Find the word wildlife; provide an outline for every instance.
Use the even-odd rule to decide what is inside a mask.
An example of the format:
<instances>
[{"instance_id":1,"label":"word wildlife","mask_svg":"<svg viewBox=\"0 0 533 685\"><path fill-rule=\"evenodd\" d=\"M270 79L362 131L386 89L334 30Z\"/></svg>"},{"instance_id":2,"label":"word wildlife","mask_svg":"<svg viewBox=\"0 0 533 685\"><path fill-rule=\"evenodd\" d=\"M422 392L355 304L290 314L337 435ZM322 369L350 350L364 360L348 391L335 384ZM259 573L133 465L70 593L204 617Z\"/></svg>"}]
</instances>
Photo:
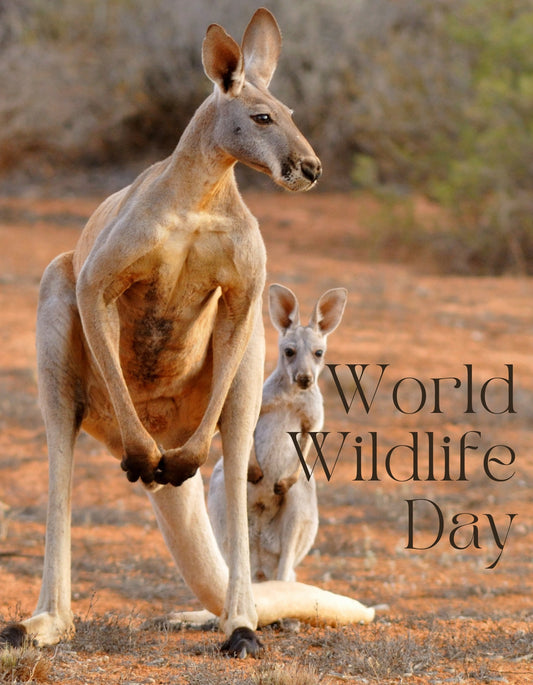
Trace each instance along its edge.
<instances>
[{"instance_id":1,"label":"word wildlife","mask_svg":"<svg viewBox=\"0 0 533 685\"><path fill-rule=\"evenodd\" d=\"M351 459L355 459L353 482L380 481L386 478L399 482L454 482L467 481L472 462L482 465L484 475L494 483L505 482L514 477L515 452L509 445L497 444L480 450L482 435L478 430L467 430L454 444L449 436L436 437L433 431L409 431L407 440L386 450L381 449L377 431L369 431L366 438L348 431L328 432L309 432L311 448L317 456L311 467L306 463L299 442L299 432L289 432L305 475L309 479L319 461L328 481L332 476L339 459L349 453ZM491 378L475 386L473 365L464 364L464 377L443 377L431 378L425 382L412 376L400 378L393 384L390 398L394 411L407 415L420 413L443 414L446 401L453 390L453 408L463 407L463 413L475 415L483 412L493 415L516 414L514 406L514 370L512 364L505 364L506 375ZM389 371L390 364L342 364L349 373L338 374L339 364L326 364L330 373L346 414L350 413L357 395L366 414L371 412L383 379ZM513 522L517 514L506 514L503 523L498 523L493 515L462 512L451 517L452 527L448 535L449 545L455 549L480 548L480 526L485 525L500 554L486 568L494 569L501 558ZM423 498L407 500L408 538L406 549L426 550L436 546L442 539L445 527L443 511L435 501ZM415 519L418 514L427 526L428 516L435 526L434 537L423 545L416 538ZM372 365L377 373L377 380L369 380L367 371ZM346 385L346 374L353 389L350 400Z\"/></svg>"}]
</instances>

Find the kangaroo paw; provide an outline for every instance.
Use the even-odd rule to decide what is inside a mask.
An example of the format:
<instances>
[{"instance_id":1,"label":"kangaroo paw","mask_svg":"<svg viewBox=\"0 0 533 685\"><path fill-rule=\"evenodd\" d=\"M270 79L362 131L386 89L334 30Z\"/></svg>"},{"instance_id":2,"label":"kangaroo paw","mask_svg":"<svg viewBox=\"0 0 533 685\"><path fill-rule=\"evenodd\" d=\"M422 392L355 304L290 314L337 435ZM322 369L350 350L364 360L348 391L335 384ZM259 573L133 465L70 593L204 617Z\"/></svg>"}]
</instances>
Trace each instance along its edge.
<instances>
[{"instance_id":1,"label":"kangaroo paw","mask_svg":"<svg viewBox=\"0 0 533 685\"><path fill-rule=\"evenodd\" d=\"M149 485L153 483L156 470L161 458L161 449L155 446L153 452L127 452L123 457L121 463L121 468L126 474L128 480L133 483L138 481L139 477L145 485Z\"/></svg>"},{"instance_id":2,"label":"kangaroo paw","mask_svg":"<svg viewBox=\"0 0 533 685\"><path fill-rule=\"evenodd\" d=\"M200 465L204 463L207 457L203 458L199 458L196 454L190 452L186 447L182 447L173 450L169 450L164 453L155 472L155 481L160 484L164 485L169 483L176 487L181 485L184 481L194 476Z\"/></svg>"},{"instance_id":3,"label":"kangaroo paw","mask_svg":"<svg viewBox=\"0 0 533 685\"><path fill-rule=\"evenodd\" d=\"M248 628L244 627L242 628L236 628L231 635L221 646L221 651L226 653L230 656L238 658L246 658L248 655L256 657L262 648L262 644L254 632Z\"/></svg>"}]
</instances>

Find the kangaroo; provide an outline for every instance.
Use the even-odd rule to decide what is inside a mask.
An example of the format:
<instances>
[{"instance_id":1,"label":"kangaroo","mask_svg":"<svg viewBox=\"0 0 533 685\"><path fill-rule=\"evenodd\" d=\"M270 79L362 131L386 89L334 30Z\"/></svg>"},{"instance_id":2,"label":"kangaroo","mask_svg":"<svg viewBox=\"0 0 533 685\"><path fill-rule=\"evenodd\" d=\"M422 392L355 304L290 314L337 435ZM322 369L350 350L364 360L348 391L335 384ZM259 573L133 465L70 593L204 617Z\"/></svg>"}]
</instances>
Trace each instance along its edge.
<instances>
[{"instance_id":1,"label":"kangaroo","mask_svg":"<svg viewBox=\"0 0 533 685\"><path fill-rule=\"evenodd\" d=\"M254 434L255 457L263 475L258 480L248 483L248 521L252 580L257 581L275 579L285 581L295 581L295 568L308 552L315 539L318 528L318 510L315 479L312 475L308 481L302 474L302 468L289 432L301 432L300 447L304 459L309 450L310 442L307 431L321 431L323 424L323 400L317 381L324 365L327 337L339 325L345 306L347 293L345 289L339 288L326 291L317 302L307 327L300 324L299 307L296 297L290 289L274 283L269 290L269 310L273 325L279 332L279 354L277 367L264 383L260 415ZM225 559L229 554L226 520L223 459L219 459L211 477L208 499L208 509L214 532Z\"/></svg>"},{"instance_id":2,"label":"kangaroo","mask_svg":"<svg viewBox=\"0 0 533 685\"><path fill-rule=\"evenodd\" d=\"M29 638L39 645L51 645L74 632L71 608L70 545L71 488L74 444L81 428L102 442L119 462L131 482L142 480L166 543L184 579L203 605L218 616L226 638L221 648L236 657L256 653L260 646L254 630L293 598L299 610L310 615L322 610L326 621L341 620L360 612L368 618L368 610L352 600L304 586L251 587L246 505L247 466L260 407L264 357L261 299L265 280L265 248L258 226L235 185L234 166L239 161L270 176L276 183L293 192L311 189L321 175L321 162L292 120L290 110L267 91L281 50L281 33L270 11L258 9L244 32L242 48L216 23L208 27L202 49L204 70L215 89L197 110L171 155L141 174L132 184L108 197L91 216L74 250L58 256L47 268L41 282L37 319L37 359L40 397L47 437L49 460L49 489L44 568L39 601L32 617L3 629L0 640L18 646ZM222 438L231 554L227 565L220 553L208 518L199 467L205 462L213 435L219 429Z\"/></svg>"}]
</instances>

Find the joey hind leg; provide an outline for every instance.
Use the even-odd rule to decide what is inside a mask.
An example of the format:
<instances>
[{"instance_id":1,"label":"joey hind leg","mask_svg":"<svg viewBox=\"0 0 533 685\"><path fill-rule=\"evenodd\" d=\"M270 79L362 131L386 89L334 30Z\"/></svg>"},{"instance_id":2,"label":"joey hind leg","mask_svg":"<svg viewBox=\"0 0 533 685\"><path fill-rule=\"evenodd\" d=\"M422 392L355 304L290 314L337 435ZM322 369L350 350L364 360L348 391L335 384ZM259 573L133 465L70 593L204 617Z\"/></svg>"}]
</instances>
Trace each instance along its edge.
<instances>
[{"instance_id":1,"label":"joey hind leg","mask_svg":"<svg viewBox=\"0 0 533 685\"><path fill-rule=\"evenodd\" d=\"M312 547L318 531L318 508L316 494L316 483L314 479L307 481L302 476L286 495L286 502L281 529L282 543L276 578L283 581L295 581L295 569Z\"/></svg>"},{"instance_id":2,"label":"joey hind leg","mask_svg":"<svg viewBox=\"0 0 533 685\"><path fill-rule=\"evenodd\" d=\"M0 635L0 641L19 646L28 638L38 645L49 645L71 635L74 630L71 608L71 580L70 576L71 550L70 527L73 451L84 410L84 396L82 380L79 375L83 365L81 339L81 325L77 310L70 252L57 257L44 272L41 286L37 322L37 355L40 401L47 434L49 461L49 486L44 567L40 594L36 611L31 618L5 628Z\"/></svg>"}]
</instances>

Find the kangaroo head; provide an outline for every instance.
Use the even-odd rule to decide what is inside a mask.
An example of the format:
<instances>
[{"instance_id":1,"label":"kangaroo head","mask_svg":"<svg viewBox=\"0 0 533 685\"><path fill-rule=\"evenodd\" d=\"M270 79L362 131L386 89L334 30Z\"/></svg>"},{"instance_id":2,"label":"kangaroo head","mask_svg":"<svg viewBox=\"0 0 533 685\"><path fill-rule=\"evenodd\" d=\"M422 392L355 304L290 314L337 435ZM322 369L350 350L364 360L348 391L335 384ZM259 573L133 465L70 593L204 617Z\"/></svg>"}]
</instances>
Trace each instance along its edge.
<instances>
[{"instance_id":1,"label":"kangaroo head","mask_svg":"<svg viewBox=\"0 0 533 685\"><path fill-rule=\"evenodd\" d=\"M310 145L293 122L291 110L269 93L268 86L277 64L281 48L281 34L275 18L268 10L261 8L256 11L245 31L241 48L217 23L209 26L203 44L202 56L205 73L215 83L216 114L215 133L217 145L232 158L269 175L279 185L292 191L309 190L321 176L321 163Z\"/></svg>"},{"instance_id":2,"label":"kangaroo head","mask_svg":"<svg viewBox=\"0 0 533 685\"><path fill-rule=\"evenodd\" d=\"M269 307L271 320L280 334L278 368L286 373L291 384L295 383L302 390L309 388L315 384L324 365L327 337L339 324L343 314L348 292L343 288L337 288L326 291L317 301L307 327L300 324L299 305L296 297L290 289L278 284L272 284L269 289Z\"/></svg>"}]
</instances>

